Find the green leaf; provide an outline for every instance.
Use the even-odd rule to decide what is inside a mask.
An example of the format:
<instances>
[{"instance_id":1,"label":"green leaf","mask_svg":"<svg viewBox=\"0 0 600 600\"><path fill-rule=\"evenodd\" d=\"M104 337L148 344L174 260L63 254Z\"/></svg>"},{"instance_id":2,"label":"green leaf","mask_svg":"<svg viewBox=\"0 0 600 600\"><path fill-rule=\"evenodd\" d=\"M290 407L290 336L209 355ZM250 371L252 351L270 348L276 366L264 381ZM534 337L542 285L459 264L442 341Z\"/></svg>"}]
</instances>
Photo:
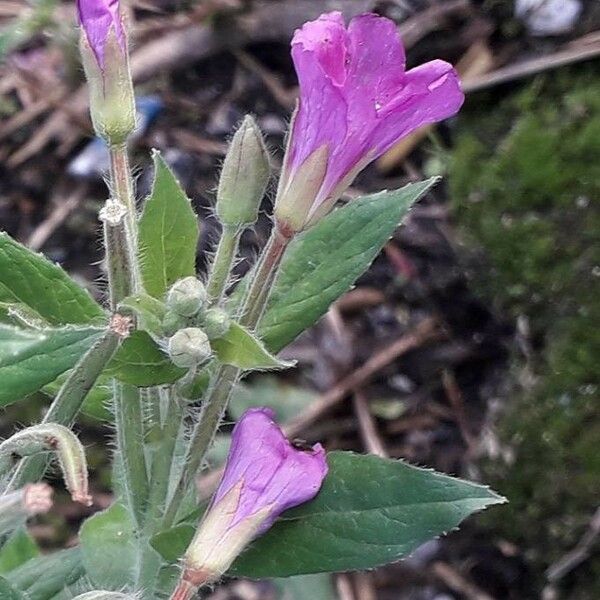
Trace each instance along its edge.
<instances>
[{"instance_id":1,"label":"green leaf","mask_svg":"<svg viewBox=\"0 0 600 600\"><path fill-rule=\"evenodd\" d=\"M113 392L112 379L103 373L99 377L95 385L88 393L81 408L81 412L87 416L102 421L112 421L113 415L109 407ZM42 391L46 394L53 398L57 395L60 389L70 373L69 370L60 376L54 381L45 386Z\"/></svg>"},{"instance_id":2,"label":"green leaf","mask_svg":"<svg viewBox=\"0 0 600 600\"><path fill-rule=\"evenodd\" d=\"M469 514L505 500L486 487L428 470L411 466L401 461L337 451L328 454L329 471L322 488L315 500L285 513L265 535L257 539L235 562L230 573L236 576L255 578L272 578L315 573L367 569L396 561L409 554L422 543L456 527ZM171 564L180 558L190 542L195 530L194 524L186 522L155 535L150 544Z\"/></svg>"},{"instance_id":3,"label":"green leaf","mask_svg":"<svg viewBox=\"0 0 600 600\"><path fill-rule=\"evenodd\" d=\"M137 318L138 328L147 331L151 336L162 337L162 323L166 310L164 303L144 293L133 296L130 296L124 299L119 305L119 310L125 314L129 314Z\"/></svg>"},{"instance_id":4,"label":"green leaf","mask_svg":"<svg viewBox=\"0 0 600 600\"><path fill-rule=\"evenodd\" d=\"M4 578L0 575L0 598L3 600L28 600L26 595L13 586Z\"/></svg>"},{"instance_id":5,"label":"green leaf","mask_svg":"<svg viewBox=\"0 0 600 600\"><path fill-rule=\"evenodd\" d=\"M37 557L25 563L5 576L11 585L25 592L27 600L47 600L71 585L83 576L84 571L79 548L72 548Z\"/></svg>"},{"instance_id":6,"label":"green leaf","mask_svg":"<svg viewBox=\"0 0 600 600\"><path fill-rule=\"evenodd\" d=\"M4 575L33 558L39 555L39 549L36 543L31 537L25 527L21 527L11 534L0 550L0 574Z\"/></svg>"},{"instance_id":7,"label":"green leaf","mask_svg":"<svg viewBox=\"0 0 600 600\"><path fill-rule=\"evenodd\" d=\"M105 373L114 377L125 383L140 387L146 387L171 383L179 379L185 374L186 370L175 366L168 357L158 346L148 333L139 330L133 332L123 343L107 367Z\"/></svg>"},{"instance_id":8,"label":"green leaf","mask_svg":"<svg viewBox=\"0 0 600 600\"><path fill-rule=\"evenodd\" d=\"M0 324L0 406L6 405L40 389L45 385L53 381L61 374L74 366L81 357L101 335L103 330L93 327L67 327L37 330L25 330Z\"/></svg>"},{"instance_id":9,"label":"green leaf","mask_svg":"<svg viewBox=\"0 0 600 600\"><path fill-rule=\"evenodd\" d=\"M188 523L184 523L175 526L165 531L160 532L152 537L150 542L152 547L169 563L176 563L186 550L194 535L196 527Z\"/></svg>"},{"instance_id":10,"label":"green leaf","mask_svg":"<svg viewBox=\"0 0 600 600\"><path fill-rule=\"evenodd\" d=\"M195 259L199 234L198 220L185 193L158 152L153 154L155 170L155 177L152 192L146 201L139 225L139 242L142 278L146 292L155 298L162 299L169 287L178 279L195 274Z\"/></svg>"},{"instance_id":11,"label":"green leaf","mask_svg":"<svg viewBox=\"0 0 600 600\"><path fill-rule=\"evenodd\" d=\"M58 266L49 261L41 255L32 252L12 239L5 233L0 233L0 302L23 304L37 313L44 319L53 325L68 324L86 324L105 317L103 309L92 299L89 293L78 285Z\"/></svg>"},{"instance_id":12,"label":"green leaf","mask_svg":"<svg viewBox=\"0 0 600 600\"><path fill-rule=\"evenodd\" d=\"M462 520L472 513L505 500L486 487L409 465L401 461L344 452L328 453L329 473L319 494L315 500L285 513L272 529L259 539L234 563L231 574L253 578L282 577L301 574L369 569L398 560L407 555L425 541L457 527Z\"/></svg>"},{"instance_id":13,"label":"green leaf","mask_svg":"<svg viewBox=\"0 0 600 600\"><path fill-rule=\"evenodd\" d=\"M129 513L123 505L116 503L110 507L86 520L80 529L80 537L82 557L86 572L96 588L111 590L119 590L132 584L137 564L137 548L135 540L134 525Z\"/></svg>"},{"instance_id":14,"label":"green leaf","mask_svg":"<svg viewBox=\"0 0 600 600\"><path fill-rule=\"evenodd\" d=\"M222 337L211 341L211 346L220 362L226 364L232 365L245 370L262 370L287 368L294 364L281 361L267 351L262 342L237 323L232 322L228 332Z\"/></svg>"},{"instance_id":15,"label":"green leaf","mask_svg":"<svg viewBox=\"0 0 600 600\"><path fill-rule=\"evenodd\" d=\"M304 330L316 322L327 310L332 302L349 290L358 277L364 273L406 215L412 204L436 183L437 177L422 182L410 184L399 190L379 193L351 201L345 206L334 211L293 241L284 256L279 274L267 309L259 327L259 336L272 352L278 352Z\"/></svg>"}]
</instances>

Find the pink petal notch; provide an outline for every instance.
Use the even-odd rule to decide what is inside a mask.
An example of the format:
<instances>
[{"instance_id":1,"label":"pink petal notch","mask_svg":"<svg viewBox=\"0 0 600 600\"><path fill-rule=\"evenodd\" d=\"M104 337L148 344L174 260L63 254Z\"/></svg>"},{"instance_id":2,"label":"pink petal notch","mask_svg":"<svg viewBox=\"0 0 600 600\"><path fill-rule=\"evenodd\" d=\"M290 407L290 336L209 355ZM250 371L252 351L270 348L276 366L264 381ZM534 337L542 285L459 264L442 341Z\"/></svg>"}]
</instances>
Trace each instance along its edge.
<instances>
[{"instance_id":1,"label":"pink petal notch","mask_svg":"<svg viewBox=\"0 0 600 600\"><path fill-rule=\"evenodd\" d=\"M330 210L361 169L384 153L402 138L421 126L443 120L457 113L464 99L457 73L449 63L441 60L434 60L407 71L405 67L405 52L393 21L374 14L364 14L353 18L346 29L341 13L333 12L322 15L296 31L292 41L292 55L300 86L300 100L292 125L275 211L278 220L296 232L307 227ZM319 151L324 163L319 170L312 164L307 167ZM314 180L314 171L322 174L317 186ZM299 200L299 189L306 189L306 196Z\"/></svg>"}]
</instances>

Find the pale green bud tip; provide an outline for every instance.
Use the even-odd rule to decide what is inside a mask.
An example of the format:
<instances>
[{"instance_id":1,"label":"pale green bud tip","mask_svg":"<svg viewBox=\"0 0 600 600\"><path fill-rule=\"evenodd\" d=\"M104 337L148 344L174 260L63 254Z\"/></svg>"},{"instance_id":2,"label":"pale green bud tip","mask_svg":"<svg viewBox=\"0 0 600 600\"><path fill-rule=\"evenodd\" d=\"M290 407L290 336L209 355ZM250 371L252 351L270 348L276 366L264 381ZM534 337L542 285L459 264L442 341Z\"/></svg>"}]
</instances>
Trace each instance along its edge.
<instances>
[{"instance_id":1,"label":"pale green bud tip","mask_svg":"<svg viewBox=\"0 0 600 600\"><path fill-rule=\"evenodd\" d=\"M207 311L202 322L202 326L210 340L222 337L229 331L231 324L231 319L227 312L219 308L214 308Z\"/></svg>"},{"instance_id":2,"label":"pale green bud tip","mask_svg":"<svg viewBox=\"0 0 600 600\"><path fill-rule=\"evenodd\" d=\"M168 309L184 317L191 317L198 313L207 301L207 293L205 287L199 280L194 277L187 277L176 282L168 291L166 304Z\"/></svg>"},{"instance_id":3,"label":"pale green bud tip","mask_svg":"<svg viewBox=\"0 0 600 600\"><path fill-rule=\"evenodd\" d=\"M265 192L270 176L270 168L269 157L259 127L251 116L246 116L233 137L224 161L218 188L217 197L216 212L222 224L230 226L250 225L257 220L260 204Z\"/></svg>"},{"instance_id":4,"label":"pale green bud tip","mask_svg":"<svg viewBox=\"0 0 600 600\"><path fill-rule=\"evenodd\" d=\"M204 331L198 328L186 328L178 331L168 340L168 353L172 361L176 366L184 368L191 368L199 365L206 361L211 356L212 352L208 337Z\"/></svg>"},{"instance_id":5,"label":"pale green bud tip","mask_svg":"<svg viewBox=\"0 0 600 600\"><path fill-rule=\"evenodd\" d=\"M83 33L80 38L80 49L85 73L89 88L90 106L90 113L96 134L101 137L110 145L123 144L134 129L136 124L135 101L133 87L127 53L123 51L123 47L117 36L113 26L108 31L104 47L104 56L103 65L99 64L97 57L89 42L87 35Z\"/></svg>"}]
</instances>

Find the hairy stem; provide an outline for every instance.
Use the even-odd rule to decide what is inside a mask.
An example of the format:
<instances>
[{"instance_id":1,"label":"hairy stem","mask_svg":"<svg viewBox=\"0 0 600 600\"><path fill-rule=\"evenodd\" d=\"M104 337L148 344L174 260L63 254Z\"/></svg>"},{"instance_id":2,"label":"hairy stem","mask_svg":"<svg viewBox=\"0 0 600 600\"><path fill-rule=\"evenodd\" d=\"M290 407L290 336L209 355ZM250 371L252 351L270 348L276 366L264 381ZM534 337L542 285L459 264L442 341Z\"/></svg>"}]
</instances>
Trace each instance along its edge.
<instances>
[{"instance_id":1,"label":"hairy stem","mask_svg":"<svg viewBox=\"0 0 600 600\"><path fill-rule=\"evenodd\" d=\"M69 427L77 416L85 398L101 373L114 354L120 343L122 336L110 328L86 353L72 370L51 405L43 419L42 423L57 423ZM26 483L39 480L43 476L47 466L47 458L43 456L35 456L21 460L15 471L6 491L18 488Z\"/></svg>"},{"instance_id":2,"label":"hairy stem","mask_svg":"<svg viewBox=\"0 0 600 600\"><path fill-rule=\"evenodd\" d=\"M223 228L212 265L210 274L208 279L207 290L208 295L211 305L218 305L223 298L237 251L242 231L240 227L233 227L223 224Z\"/></svg>"},{"instance_id":3,"label":"hairy stem","mask_svg":"<svg viewBox=\"0 0 600 600\"><path fill-rule=\"evenodd\" d=\"M148 495L148 479L146 461L144 451L144 441L143 418L139 394L139 390L133 386L114 381L114 396L115 418L117 445L121 457L124 483L125 501L138 527L141 525Z\"/></svg>"},{"instance_id":4,"label":"hairy stem","mask_svg":"<svg viewBox=\"0 0 600 600\"><path fill-rule=\"evenodd\" d=\"M175 490L173 497L165 514L163 523L166 528L173 523L178 509L187 489L203 462L206 454L211 445L225 411L232 392L242 373L239 368L229 365L221 365L213 377L213 382L204 401L200 417L193 432L184 463L184 470ZM276 224L259 260L243 303L239 322L250 329L256 327L264 311L283 255L291 238L283 234Z\"/></svg>"}]
</instances>

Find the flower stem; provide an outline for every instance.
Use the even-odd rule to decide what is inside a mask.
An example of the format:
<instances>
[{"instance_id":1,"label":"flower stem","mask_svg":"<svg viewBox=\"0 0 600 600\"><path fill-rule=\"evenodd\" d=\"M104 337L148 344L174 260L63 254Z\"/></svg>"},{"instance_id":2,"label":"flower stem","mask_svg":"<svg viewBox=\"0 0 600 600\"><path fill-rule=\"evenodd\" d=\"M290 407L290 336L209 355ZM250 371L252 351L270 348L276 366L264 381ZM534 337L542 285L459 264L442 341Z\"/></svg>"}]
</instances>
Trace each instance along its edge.
<instances>
[{"instance_id":1,"label":"flower stem","mask_svg":"<svg viewBox=\"0 0 600 600\"><path fill-rule=\"evenodd\" d=\"M148 480L146 462L143 444L144 440L143 419L139 391L136 387L115 381L113 383L117 445L122 463L123 483L126 503L138 527L142 522L148 494Z\"/></svg>"},{"instance_id":2,"label":"flower stem","mask_svg":"<svg viewBox=\"0 0 600 600\"><path fill-rule=\"evenodd\" d=\"M243 302L239 318L240 324L252 329L257 326L265 309L284 253L292 238L290 233L286 231L276 222L266 245L257 264L251 281Z\"/></svg>"},{"instance_id":3,"label":"flower stem","mask_svg":"<svg viewBox=\"0 0 600 600\"><path fill-rule=\"evenodd\" d=\"M56 423L69 427L74 420L82 405L85 398L101 373L114 354L123 337L110 328L87 352L73 369L61 388L43 419L42 423ZM35 456L21 460L6 490L19 488L26 483L39 480L43 475L47 465L47 458L43 456Z\"/></svg>"},{"instance_id":4,"label":"flower stem","mask_svg":"<svg viewBox=\"0 0 600 600\"><path fill-rule=\"evenodd\" d=\"M221 301L224 295L238 247L242 231L241 227L235 227L224 224L208 280L207 291L211 305L218 305Z\"/></svg>"},{"instance_id":5,"label":"flower stem","mask_svg":"<svg viewBox=\"0 0 600 600\"><path fill-rule=\"evenodd\" d=\"M221 365L214 376L212 384L204 401L200 417L192 434L191 441L187 451L184 469L163 519L163 526L170 527L176 517L177 511L186 491L204 460L206 453L210 447L225 411L232 392L242 373L241 369L230 365ZM283 255L291 238L283 233L276 224L259 260L243 303L239 322L250 329L256 327L263 313Z\"/></svg>"}]
</instances>

